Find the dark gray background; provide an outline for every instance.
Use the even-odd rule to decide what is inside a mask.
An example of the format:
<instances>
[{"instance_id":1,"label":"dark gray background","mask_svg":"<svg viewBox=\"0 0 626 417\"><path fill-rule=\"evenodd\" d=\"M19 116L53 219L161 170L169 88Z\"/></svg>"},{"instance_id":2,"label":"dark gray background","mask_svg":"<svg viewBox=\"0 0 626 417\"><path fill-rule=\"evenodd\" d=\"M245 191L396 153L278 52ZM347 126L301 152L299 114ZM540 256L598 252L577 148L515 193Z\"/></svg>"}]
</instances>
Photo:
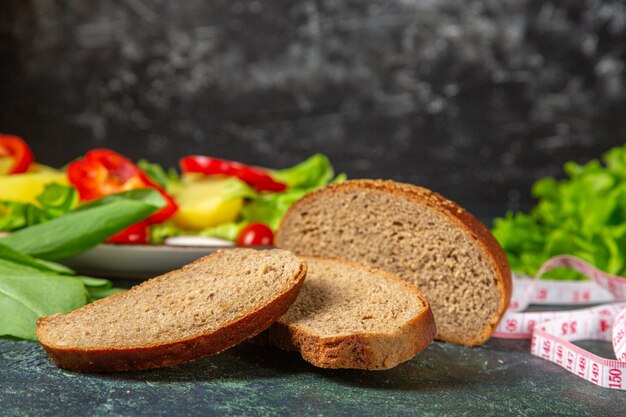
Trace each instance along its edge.
<instances>
[{"instance_id":1,"label":"dark gray background","mask_svg":"<svg viewBox=\"0 0 626 417\"><path fill-rule=\"evenodd\" d=\"M277 167L290 165L317 151L328 154L338 168L353 177L389 177L428 186L485 215L502 214L506 208L527 208L531 203L529 185L543 175L560 175L563 162L572 159L584 162L626 139L625 59L626 55L626 5L625 1L533 0L496 1L344 0L216 1L116 0L2 0L0 7L0 131L20 134L29 141L40 161L58 166L96 146L115 148L133 158L145 157L172 166L184 154L201 153Z\"/></svg>"}]
</instances>

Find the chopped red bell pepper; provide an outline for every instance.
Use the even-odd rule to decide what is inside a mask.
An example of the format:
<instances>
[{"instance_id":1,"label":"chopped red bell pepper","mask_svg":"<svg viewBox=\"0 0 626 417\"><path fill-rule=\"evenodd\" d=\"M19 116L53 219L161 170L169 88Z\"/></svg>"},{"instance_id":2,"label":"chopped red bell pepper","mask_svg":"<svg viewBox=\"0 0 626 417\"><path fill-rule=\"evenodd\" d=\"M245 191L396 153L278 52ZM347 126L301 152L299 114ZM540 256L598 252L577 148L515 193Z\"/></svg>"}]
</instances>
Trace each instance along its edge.
<instances>
[{"instance_id":1,"label":"chopped red bell pepper","mask_svg":"<svg viewBox=\"0 0 626 417\"><path fill-rule=\"evenodd\" d=\"M141 244L145 244L149 243L149 233L148 224L145 220L134 224L107 239L107 242L112 243L124 243Z\"/></svg>"},{"instance_id":2,"label":"chopped red bell pepper","mask_svg":"<svg viewBox=\"0 0 626 417\"><path fill-rule=\"evenodd\" d=\"M278 192L283 191L287 188L286 184L274 180L266 171L237 162L204 156L195 155L185 157L180 160L181 170L185 173L199 173L207 175L211 175L218 174L236 177L250 185L258 191L265 191Z\"/></svg>"},{"instance_id":3,"label":"chopped red bell pepper","mask_svg":"<svg viewBox=\"0 0 626 417\"><path fill-rule=\"evenodd\" d=\"M78 191L81 200L88 201L102 197L106 195L141 188L152 188L158 191L166 202L165 207L153 214L144 221L145 225L161 223L173 215L177 209L177 205L173 198L161 187L153 181L129 159L113 151L106 149L96 149L86 153L84 158L73 162L69 165L67 170L69 181ZM147 230L142 235L139 223L128 228L111 238L114 242L137 243L145 243L147 239Z\"/></svg>"},{"instance_id":4,"label":"chopped red bell pepper","mask_svg":"<svg viewBox=\"0 0 626 417\"><path fill-rule=\"evenodd\" d=\"M18 136L10 135L0 134L0 157L7 157L13 159L11 167L6 174L17 174L26 172L34 160L33 154L30 148L26 142Z\"/></svg>"}]
</instances>

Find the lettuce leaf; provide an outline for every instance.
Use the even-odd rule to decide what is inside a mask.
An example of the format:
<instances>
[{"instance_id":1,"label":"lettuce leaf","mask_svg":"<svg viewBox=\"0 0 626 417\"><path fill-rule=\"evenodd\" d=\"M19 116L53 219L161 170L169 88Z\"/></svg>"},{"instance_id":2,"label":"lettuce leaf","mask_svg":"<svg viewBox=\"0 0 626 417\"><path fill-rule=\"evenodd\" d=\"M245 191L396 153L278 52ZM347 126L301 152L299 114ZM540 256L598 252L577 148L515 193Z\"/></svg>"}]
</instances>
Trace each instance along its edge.
<instances>
[{"instance_id":1,"label":"lettuce leaf","mask_svg":"<svg viewBox=\"0 0 626 417\"><path fill-rule=\"evenodd\" d=\"M197 234L201 236L214 237L219 238L227 240L235 241L239 233L249 222L245 221L235 221L221 224L216 226L204 229Z\"/></svg>"},{"instance_id":2,"label":"lettuce leaf","mask_svg":"<svg viewBox=\"0 0 626 417\"><path fill-rule=\"evenodd\" d=\"M305 195L332 182L340 182L346 179L345 174L339 174L336 178L332 165L327 157L321 154L316 154L294 167L270 172L274 179L286 183L288 187L285 191L276 193L263 194L242 208L242 218L248 222L261 222L267 224L273 231L277 229L284 215L290 206Z\"/></svg>"},{"instance_id":3,"label":"lettuce leaf","mask_svg":"<svg viewBox=\"0 0 626 417\"><path fill-rule=\"evenodd\" d=\"M258 222L266 224L275 231L277 229L284 215L291 205L301 198L309 192L314 190L314 188L309 189L288 189L283 192L262 195L242 208L242 218L249 223Z\"/></svg>"},{"instance_id":4,"label":"lettuce leaf","mask_svg":"<svg viewBox=\"0 0 626 417\"><path fill-rule=\"evenodd\" d=\"M212 237L233 241L235 241L242 228L246 226L249 222L241 220L242 221L236 221L224 223L198 231L193 231L182 229L171 222L166 222L151 226L150 231L150 243L155 244L162 244L166 238L170 237L188 235L194 235Z\"/></svg>"},{"instance_id":5,"label":"lettuce leaf","mask_svg":"<svg viewBox=\"0 0 626 417\"><path fill-rule=\"evenodd\" d=\"M319 188L329 183L334 178L334 170L329 160L325 155L317 153L313 155L306 160L292 167L280 170L269 170L271 176L278 181L287 184L288 189L312 189Z\"/></svg>"},{"instance_id":6,"label":"lettuce leaf","mask_svg":"<svg viewBox=\"0 0 626 417\"><path fill-rule=\"evenodd\" d=\"M622 276L626 275L626 145L609 150L600 160L593 160L582 166L572 161L564 165L566 179L543 178L532 186L532 194L538 200L536 206L528 213L507 213L505 217L494 220L493 233L504 249L513 271L534 275L543 262L552 256L568 254L580 257L606 272ZM582 275L572 271L561 269L546 273L545 278L570 280L585 279Z\"/></svg>"},{"instance_id":7,"label":"lettuce leaf","mask_svg":"<svg viewBox=\"0 0 626 417\"><path fill-rule=\"evenodd\" d=\"M174 186L178 185L180 182L180 177L177 171L173 167L166 170L160 165L156 163L152 163L145 159L142 159L137 162L138 167L146 173L150 179L165 189L169 189Z\"/></svg>"},{"instance_id":8,"label":"lettuce leaf","mask_svg":"<svg viewBox=\"0 0 626 417\"><path fill-rule=\"evenodd\" d=\"M0 202L0 231L13 231L48 221L58 217L74 209L78 206L78 195L76 191L73 187L56 183L50 183L45 186L41 194L36 197L38 205L26 203L7 201Z\"/></svg>"}]
</instances>

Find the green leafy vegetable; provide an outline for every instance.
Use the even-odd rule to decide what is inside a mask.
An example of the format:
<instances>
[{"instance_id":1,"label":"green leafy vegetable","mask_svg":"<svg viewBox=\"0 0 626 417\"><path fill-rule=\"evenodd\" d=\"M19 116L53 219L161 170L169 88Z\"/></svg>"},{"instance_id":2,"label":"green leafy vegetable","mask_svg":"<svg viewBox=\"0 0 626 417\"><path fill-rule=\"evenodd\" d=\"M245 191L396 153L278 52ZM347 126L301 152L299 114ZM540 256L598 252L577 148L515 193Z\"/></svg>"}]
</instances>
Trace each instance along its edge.
<instances>
[{"instance_id":1,"label":"green leafy vegetable","mask_svg":"<svg viewBox=\"0 0 626 417\"><path fill-rule=\"evenodd\" d=\"M611 150L601 157L604 164L597 160L593 160L583 166L569 161L564 168L567 178L560 181L550 178L545 178L535 183L531 192L538 200L538 204L528 213L509 213L503 218L495 219L493 233L503 247L513 270L533 276L544 261L555 255L568 254L580 257L606 272L622 276L626 275L626 145ZM582 275L572 271L561 269L547 273L546 278L571 280L584 279Z\"/></svg>"},{"instance_id":2,"label":"green leafy vegetable","mask_svg":"<svg viewBox=\"0 0 626 417\"><path fill-rule=\"evenodd\" d=\"M59 313L65 313L80 307L91 301L116 293L123 290L116 288L112 288L112 283L107 280L56 273L52 270L39 269L8 260L3 256L8 253L3 245L0 245L2 252L0 256L0 336L8 336L30 340L36 340L35 331L35 325L38 317Z\"/></svg>"},{"instance_id":3,"label":"green leafy vegetable","mask_svg":"<svg viewBox=\"0 0 626 417\"><path fill-rule=\"evenodd\" d=\"M5 231L12 231L37 224L45 222L58 217L74 209L78 204L78 196L76 191L73 187L55 183L51 183L46 185L42 193L36 197L38 205L26 203L8 201L0 202L0 230Z\"/></svg>"},{"instance_id":4,"label":"green leafy vegetable","mask_svg":"<svg viewBox=\"0 0 626 417\"><path fill-rule=\"evenodd\" d=\"M242 208L242 218L248 222L259 222L267 224L271 228L275 230L277 229L284 215L290 206L313 189L288 189L283 192L264 195L259 196L259 198L251 202Z\"/></svg>"},{"instance_id":5,"label":"green leafy vegetable","mask_svg":"<svg viewBox=\"0 0 626 417\"><path fill-rule=\"evenodd\" d=\"M0 336L11 336L31 340L36 340L35 331L36 320L40 317L58 313L64 313L80 307L86 303L88 294L80 280L72 277L51 274L36 270L21 269L11 262L0 260Z\"/></svg>"},{"instance_id":6,"label":"green leafy vegetable","mask_svg":"<svg viewBox=\"0 0 626 417\"><path fill-rule=\"evenodd\" d=\"M149 230L149 240L151 244L163 244L166 238L176 236L187 234L188 236L188 233L171 222L167 221L166 222L159 224L152 225Z\"/></svg>"},{"instance_id":7,"label":"green leafy vegetable","mask_svg":"<svg viewBox=\"0 0 626 417\"><path fill-rule=\"evenodd\" d=\"M142 220L164 206L165 202L156 190L148 189L141 189L107 196L86 205L55 219L20 230L0 240L0 243L7 245L18 251L47 260L61 259L75 255L89 249L130 225Z\"/></svg>"},{"instance_id":8,"label":"green leafy vegetable","mask_svg":"<svg viewBox=\"0 0 626 417\"><path fill-rule=\"evenodd\" d=\"M89 295L89 302L109 296L118 292L123 291L123 289L118 288L114 288L110 280L90 277L78 275L74 277L81 281Z\"/></svg>"},{"instance_id":9,"label":"green leafy vegetable","mask_svg":"<svg viewBox=\"0 0 626 417\"><path fill-rule=\"evenodd\" d=\"M126 290L119 288L99 288L89 289L90 301L90 302L105 298Z\"/></svg>"},{"instance_id":10,"label":"green leafy vegetable","mask_svg":"<svg viewBox=\"0 0 626 417\"><path fill-rule=\"evenodd\" d=\"M137 162L138 167L146 173L150 178L152 180L162 187L168 189L173 186L178 185L180 181L180 177L178 173L174 168L170 168L166 171L160 164L152 163L144 159L142 159Z\"/></svg>"},{"instance_id":11,"label":"green leafy vegetable","mask_svg":"<svg viewBox=\"0 0 626 417\"><path fill-rule=\"evenodd\" d=\"M288 188L308 189L319 188L329 183L334 178L334 170L328 158L320 153L313 155L306 160L292 167L281 170L270 170L270 174L275 180L287 184Z\"/></svg>"},{"instance_id":12,"label":"green leafy vegetable","mask_svg":"<svg viewBox=\"0 0 626 417\"><path fill-rule=\"evenodd\" d=\"M26 269L35 269L44 273L73 276L81 281L89 293L107 290L112 290L112 284L110 280L75 275L75 272L63 265L56 263L35 258L15 250L5 245L0 243L0 259L12 263L14 268Z\"/></svg>"},{"instance_id":13,"label":"green leafy vegetable","mask_svg":"<svg viewBox=\"0 0 626 417\"><path fill-rule=\"evenodd\" d=\"M29 214L27 213L28 207L35 207L29 204L6 201L2 202L0 202L0 231L10 231L19 229L27 226Z\"/></svg>"},{"instance_id":14,"label":"green leafy vegetable","mask_svg":"<svg viewBox=\"0 0 626 417\"><path fill-rule=\"evenodd\" d=\"M141 189L135 189L123 192L107 195L100 198L81 205L75 211L80 211L102 206L108 205L108 204L120 201L132 201L141 203L152 206L155 211L163 207L165 203L161 195L155 189L143 188Z\"/></svg>"},{"instance_id":15,"label":"green leafy vegetable","mask_svg":"<svg viewBox=\"0 0 626 417\"><path fill-rule=\"evenodd\" d=\"M37 259L23 253L19 252L4 244L0 243L0 259L44 272L58 274L73 275L74 271L62 265L55 263Z\"/></svg>"},{"instance_id":16,"label":"green leafy vegetable","mask_svg":"<svg viewBox=\"0 0 626 417\"><path fill-rule=\"evenodd\" d=\"M35 199L40 203L42 208L49 213L57 217L70 211L78 205L79 197L74 187L55 183L50 183L45 186L43 192Z\"/></svg>"},{"instance_id":17,"label":"green leafy vegetable","mask_svg":"<svg viewBox=\"0 0 626 417\"><path fill-rule=\"evenodd\" d=\"M181 229L174 224L170 222L154 225L150 229L150 242L153 244L162 244L166 238L171 237L191 234L195 235L211 237L234 241L237 237L241 229L250 223L246 221L236 221L224 223L198 231L192 231Z\"/></svg>"},{"instance_id":18,"label":"green leafy vegetable","mask_svg":"<svg viewBox=\"0 0 626 417\"><path fill-rule=\"evenodd\" d=\"M31 340L36 340L35 331L36 320L40 317L56 313L64 313L80 307L89 302L112 294L122 290L112 287L112 283L108 280L75 275L72 270L56 263L40 260L20 252L0 243L0 336L7 336Z\"/></svg>"},{"instance_id":19,"label":"green leafy vegetable","mask_svg":"<svg viewBox=\"0 0 626 417\"><path fill-rule=\"evenodd\" d=\"M212 227L204 229L197 234L203 236L214 237L234 241L237 237L239 233L249 222L243 221L237 222L231 222L225 223Z\"/></svg>"},{"instance_id":20,"label":"green leafy vegetable","mask_svg":"<svg viewBox=\"0 0 626 417\"><path fill-rule=\"evenodd\" d=\"M242 218L248 222L263 222L273 229L277 229L285 213L290 206L305 195L332 182L340 182L345 180L345 174L340 174L335 178L334 170L328 158L321 154L316 154L294 167L270 172L273 178L288 185L287 190L278 193L262 194L256 199L247 204L242 210Z\"/></svg>"}]
</instances>

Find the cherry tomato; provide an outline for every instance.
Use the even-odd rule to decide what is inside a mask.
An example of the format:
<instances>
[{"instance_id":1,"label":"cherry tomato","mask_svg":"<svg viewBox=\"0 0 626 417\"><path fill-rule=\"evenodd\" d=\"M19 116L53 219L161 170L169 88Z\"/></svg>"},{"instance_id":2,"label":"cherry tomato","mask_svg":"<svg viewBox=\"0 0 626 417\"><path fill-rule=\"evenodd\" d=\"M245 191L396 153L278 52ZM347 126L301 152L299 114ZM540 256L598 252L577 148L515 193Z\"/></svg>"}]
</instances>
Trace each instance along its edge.
<instances>
[{"instance_id":1,"label":"cherry tomato","mask_svg":"<svg viewBox=\"0 0 626 417\"><path fill-rule=\"evenodd\" d=\"M251 223L240 231L236 241L237 245L242 246L269 246L273 244L274 235L272 230L266 225L262 223Z\"/></svg>"},{"instance_id":2,"label":"cherry tomato","mask_svg":"<svg viewBox=\"0 0 626 417\"><path fill-rule=\"evenodd\" d=\"M112 236L107 239L107 242L112 243L140 244L145 244L149 243L149 238L148 225L146 221L142 221L132 225Z\"/></svg>"}]
</instances>

